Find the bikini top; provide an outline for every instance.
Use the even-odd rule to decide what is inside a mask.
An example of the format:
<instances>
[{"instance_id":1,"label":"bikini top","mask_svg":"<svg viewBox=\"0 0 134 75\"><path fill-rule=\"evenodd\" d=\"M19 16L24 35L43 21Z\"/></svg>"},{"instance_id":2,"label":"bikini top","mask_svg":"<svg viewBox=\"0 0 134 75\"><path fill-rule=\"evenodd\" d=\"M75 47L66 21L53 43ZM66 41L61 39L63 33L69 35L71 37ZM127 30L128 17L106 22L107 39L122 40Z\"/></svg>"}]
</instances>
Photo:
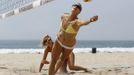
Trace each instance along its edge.
<instances>
[{"instance_id":1,"label":"bikini top","mask_svg":"<svg viewBox=\"0 0 134 75\"><path fill-rule=\"evenodd\" d=\"M70 23L66 29L63 28L63 26L61 26L61 30L67 33L76 34L77 34L77 31L72 27L72 23L71 25Z\"/></svg>"}]
</instances>

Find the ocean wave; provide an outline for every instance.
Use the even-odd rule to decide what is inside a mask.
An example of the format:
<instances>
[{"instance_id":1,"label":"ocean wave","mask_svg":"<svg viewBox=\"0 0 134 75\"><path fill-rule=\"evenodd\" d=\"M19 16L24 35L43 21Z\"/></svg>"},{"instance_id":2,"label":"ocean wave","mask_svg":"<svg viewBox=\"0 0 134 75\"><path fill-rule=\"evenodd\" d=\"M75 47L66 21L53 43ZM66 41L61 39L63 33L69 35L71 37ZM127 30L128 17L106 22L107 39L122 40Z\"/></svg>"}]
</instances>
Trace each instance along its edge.
<instances>
[{"instance_id":1,"label":"ocean wave","mask_svg":"<svg viewBox=\"0 0 134 75\"><path fill-rule=\"evenodd\" d=\"M11 53L36 53L40 54L44 52L44 49L0 49L0 53L2 54ZM96 51L99 52L134 52L134 48L96 48ZM84 52L92 52L92 48L74 48L73 52L75 53Z\"/></svg>"}]
</instances>

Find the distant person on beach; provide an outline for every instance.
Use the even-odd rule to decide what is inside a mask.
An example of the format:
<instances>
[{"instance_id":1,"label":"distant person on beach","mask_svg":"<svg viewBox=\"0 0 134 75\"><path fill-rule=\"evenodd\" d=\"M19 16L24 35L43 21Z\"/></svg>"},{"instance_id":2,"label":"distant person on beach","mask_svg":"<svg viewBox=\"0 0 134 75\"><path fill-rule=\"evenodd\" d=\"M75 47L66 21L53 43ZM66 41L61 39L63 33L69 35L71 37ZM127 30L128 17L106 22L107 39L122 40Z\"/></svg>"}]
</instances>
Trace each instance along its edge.
<instances>
[{"instance_id":1,"label":"distant person on beach","mask_svg":"<svg viewBox=\"0 0 134 75\"><path fill-rule=\"evenodd\" d=\"M60 72L65 73L67 73L67 64L70 70L73 70L78 71L82 70L86 72L88 72L88 69L86 68L84 68L80 66L76 66L75 63L75 56L73 52L69 55L69 56L68 60L64 61L64 63L60 68ZM40 73L44 64L49 64L49 61L45 60L47 59L48 52L51 52L52 50L53 42L50 36L48 35L47 35L43 38L42 42L42 46L45 47L46 47L44 51L43 59L42 60L40 64L39 71Z\"/></svg>"},{"instance_id":2,"label":"distant person on beach","mask_svg":"<svg viewBox=\"0 0 134 75\"><path fill-rule=\"evenodd\" d=\"M68 59L70 54L71 54L73 49L74 49L74 45L76 44L76 36L80 28L80 27L88 25L89 23L97 21L98 17L99 16L94 16L91 18L87 20L83 21L84 20L79 20L77 16L79 15L82 9L81 5L79 2L78 4L74 4L72 5L72 9L70 13L67 13L61 16L60 31L58 32L56 41L55 41L53 46L52 49L52 53L51 62L49 68L48 75L55 75L55 74L59 68L63 65L64 61Z\"/></svg>"}]
</instances>

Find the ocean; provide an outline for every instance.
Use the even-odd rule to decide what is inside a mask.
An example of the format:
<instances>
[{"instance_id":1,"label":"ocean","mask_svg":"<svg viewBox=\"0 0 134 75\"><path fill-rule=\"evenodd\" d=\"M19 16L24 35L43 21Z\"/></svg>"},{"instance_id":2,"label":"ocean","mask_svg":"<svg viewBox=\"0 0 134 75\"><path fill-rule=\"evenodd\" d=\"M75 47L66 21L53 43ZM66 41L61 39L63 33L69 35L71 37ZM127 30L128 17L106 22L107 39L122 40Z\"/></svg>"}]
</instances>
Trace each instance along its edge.
<instances>
[{"instance_id":1,"label":"ocean","mask_svg":"<svg viewBox=\"0 0 134 75\"><path fill-rule=\"evenodd\" d=\"M134 46L134 41L95 41L83 40L85 41L80 40L78 41L77 42L77 43L75 47L74 52L89 52L93 49L91 48L97 48L98 51L122 51L133 52ZM41 41L39 40L0 40L0 53L28 53L41 52L41 53L43 52L43 48L41 46Z\"/></svg>"}]
</instances>

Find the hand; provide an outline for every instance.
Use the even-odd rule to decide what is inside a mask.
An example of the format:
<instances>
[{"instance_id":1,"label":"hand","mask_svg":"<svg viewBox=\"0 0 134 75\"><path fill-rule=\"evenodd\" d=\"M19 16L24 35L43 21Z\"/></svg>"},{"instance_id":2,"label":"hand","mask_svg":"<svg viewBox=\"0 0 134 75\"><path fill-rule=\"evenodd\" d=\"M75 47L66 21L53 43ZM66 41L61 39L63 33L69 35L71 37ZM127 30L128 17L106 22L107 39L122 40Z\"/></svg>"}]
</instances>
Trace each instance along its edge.
<instances>
[{"instance_id":1,"label":"hand","mask_svg":"<svg viewBox=\"0 0 134 75\"><path fill-rule=\"evenodd\" d=\"M94 22L98 20L98 16L92 16L94 17L90 18L90 22Z\"/></svg>"},{"instance_id":2,"label":"hand","mask_svg":"<svg viewBox=\"0 0 134 75\"><path fill-rule=\"evenodd\" d=\"M44 61L43 59L41 63L45 64L49 64L49 61L45 60Z\"/></svg>"}]
</instances>

